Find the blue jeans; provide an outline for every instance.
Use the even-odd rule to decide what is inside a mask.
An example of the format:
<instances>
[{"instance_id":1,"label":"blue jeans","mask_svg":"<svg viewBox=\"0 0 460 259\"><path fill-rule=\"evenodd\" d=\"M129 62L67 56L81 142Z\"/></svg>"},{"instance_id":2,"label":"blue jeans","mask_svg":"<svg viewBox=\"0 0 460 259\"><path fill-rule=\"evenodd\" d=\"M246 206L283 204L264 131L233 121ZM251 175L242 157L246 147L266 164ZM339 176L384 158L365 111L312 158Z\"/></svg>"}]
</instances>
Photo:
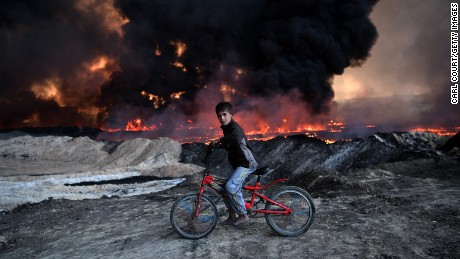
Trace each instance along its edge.
<instances>
[{"instance_id":1,"label":"blue jeans","mask_svg":"<svg viewBox=\"0 0 460 259\"><path fill-rule=\"evenodd\" d=\"M243 197L241 190L243 185L243 183L247 176L256 170L256 168L251 168L237 167L231 177L228 181L226 185L226 190L229 196L229 200L232 207L237 214L241 215L247 213Z\"/></svg>"}]
</instances>

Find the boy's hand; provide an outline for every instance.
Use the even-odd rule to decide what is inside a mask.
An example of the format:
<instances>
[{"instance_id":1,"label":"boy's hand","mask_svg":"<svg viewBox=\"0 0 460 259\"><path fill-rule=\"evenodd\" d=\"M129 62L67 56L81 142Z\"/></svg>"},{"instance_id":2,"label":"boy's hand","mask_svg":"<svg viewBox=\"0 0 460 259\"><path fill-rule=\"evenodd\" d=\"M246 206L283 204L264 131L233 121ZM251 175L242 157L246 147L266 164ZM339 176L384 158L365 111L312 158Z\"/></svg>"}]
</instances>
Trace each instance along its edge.
<instances>
[{"instance_id":1,"label":"boy's hand","mask_svg":"<svg viewBox=\"0 0 460 259\"><path fill-rule=\"evenodd\" d=\"M212 141L210 143L211 148L212 147L219 147L221 144L220 139Z\"/></svg>"}]
</instances>

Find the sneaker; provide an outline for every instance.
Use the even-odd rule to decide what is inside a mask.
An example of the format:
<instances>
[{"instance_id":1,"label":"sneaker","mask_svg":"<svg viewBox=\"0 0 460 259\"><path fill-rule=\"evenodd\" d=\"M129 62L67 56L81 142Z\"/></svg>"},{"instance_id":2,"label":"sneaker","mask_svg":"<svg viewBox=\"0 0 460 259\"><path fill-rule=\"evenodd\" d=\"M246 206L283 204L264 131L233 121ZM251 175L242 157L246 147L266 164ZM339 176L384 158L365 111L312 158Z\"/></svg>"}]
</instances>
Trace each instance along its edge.
<instances>
[{"instance_id":1,"label":"sneaker","mask_svg":"<svg viewBox=\"0 0 460 259\"><path fill-rule=\"evenodd\" d=\"M246 215L243 215L239 216L233 224L234 227L240 227L249 223L249 217Z\"/></svg>"},{"instance_id":2,"label":"sneaker","mask_svg":"<svg viewBox=\"0 0 460 259\"><path fill-rule=\"evenodd\" d=\"M233 224L235 221L235 219L228 218L224 221L217 224L220 226L231 225L233 225Z\"/></svg>"}]
</instances>

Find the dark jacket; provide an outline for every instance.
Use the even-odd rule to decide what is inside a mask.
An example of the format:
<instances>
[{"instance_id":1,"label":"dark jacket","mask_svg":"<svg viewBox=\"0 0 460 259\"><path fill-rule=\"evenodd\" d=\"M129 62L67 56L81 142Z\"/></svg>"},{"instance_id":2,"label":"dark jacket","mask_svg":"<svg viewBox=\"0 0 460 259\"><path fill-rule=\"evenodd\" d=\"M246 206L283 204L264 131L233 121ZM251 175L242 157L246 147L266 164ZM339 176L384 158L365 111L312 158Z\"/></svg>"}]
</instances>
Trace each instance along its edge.
<instances>
[{"instance_id":1,"label":"dark jacket","mask_svg":"<svg viewBox=\"0 0 460 259\"><path fill-rule=\"evenodd\" d=\"M240 166L247 168L256 168L258 164L257 163L254 157L252 149L248 145L246 136L239 124L233 120L228 124L221 127L223 131L224 137L220 139L220 146L224 148L228 151L228 160L231 165L234 169Z\"/></svg>"}]
</instances>

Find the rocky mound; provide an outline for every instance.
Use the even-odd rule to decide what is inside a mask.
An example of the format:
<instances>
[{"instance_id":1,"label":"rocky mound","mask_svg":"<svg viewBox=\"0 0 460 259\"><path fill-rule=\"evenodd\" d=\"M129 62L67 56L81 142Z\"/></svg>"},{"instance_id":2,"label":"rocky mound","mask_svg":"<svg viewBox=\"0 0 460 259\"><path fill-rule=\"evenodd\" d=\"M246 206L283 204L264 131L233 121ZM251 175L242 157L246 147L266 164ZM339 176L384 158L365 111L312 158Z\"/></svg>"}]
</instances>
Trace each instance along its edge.
<instances>
[{"instance_id":1,"label":"rocky mound","mask_svg":"<svg viewBox=\"0 0 460 259\"><path fill-rule=\"evenodd\" d=\"M286 137L279 137L266 141L250 141L260 164L276 168L272 176L294 176L311 170L320 168L346 171L355 168L363 168L381 163L403 161L425 158L437 158L445 154L437 149L447 141L448 137L430 133L408 132L394 132L392 133L377 133L365 138L355 139L348 141L339 141L332 144L328 144L320 139L310 138L304 135L298 135ZM200 165L206 150L206 145L198 143L182 145L181 162ZM212 160L212 169L218 174L227 174L232 171L227 162L225 151L218 150L213 153Z\"/></svg>"},{"instance_id":2,"label":"rocky mound","mask_svg":"<svg viewBox=\"0 0 460 259\"><path fill-rule=\"evenodd\" d=\"M0 175L25 174L32 174L36 173L47 174L46 170L52 170L48 173L57 172L61 169L65 172L67 172L69 165L75 166L69 170L77 171L93 169L102 170L106 170L118 168L126 168L144 170L148 170L173 164L179 163L181 151L181 147L179 143L167 138L157 138L152 140L139 138L122 142L114 142L94 141L88 137L48 136L35 137L27 135L8 138L6 137L0 138L0 159L3 165L0 169ZM44 164L41 166L36 166L39 164ZM22 172L20 168L25 168ZM28 168L27 165L33 165Z\"/></svg>"},{"instance_id":3,"label":"rocky mound","mask_svg":"<svg viewBox=\"0 0 460 259\"><path fill-rule=\"evenodd\" d=\"M444 144L439 147L439 150L441 150L446 153L458 156L460 156L460 132L458 133L446 141Z\"/></svg>"}]
</instances>

